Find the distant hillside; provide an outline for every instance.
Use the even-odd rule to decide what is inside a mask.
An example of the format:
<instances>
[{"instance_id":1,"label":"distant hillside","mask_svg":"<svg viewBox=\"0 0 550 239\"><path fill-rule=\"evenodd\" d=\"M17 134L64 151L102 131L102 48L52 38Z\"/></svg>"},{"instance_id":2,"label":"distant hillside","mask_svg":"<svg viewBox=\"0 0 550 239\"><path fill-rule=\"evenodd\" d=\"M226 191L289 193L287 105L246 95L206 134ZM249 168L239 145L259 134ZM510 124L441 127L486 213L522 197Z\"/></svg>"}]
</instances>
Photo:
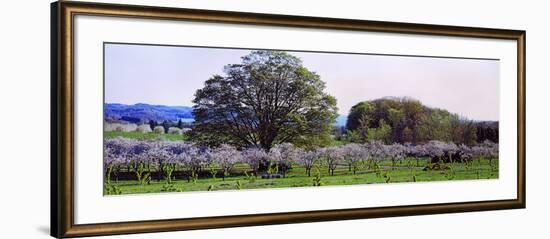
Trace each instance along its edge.
<instances>
[{"instance_id":1,"label":"distant hillside","mask_svg":"<svg viewBox=\"0 0 550 239\"><path fill-rule=\"evenodd\" d=\"M106 120L120 120L137 123L138 122L144 122L152 120L159 122L166 121L177 121L181 119L184 121L193 121L192 107L182 106L175 106L153 105L140 103L132 105L105 103L104 116Z\"/></svg>"},{"instance_id":2,"label":"distant hillside","mask_svg":"<svg viewBox=\"0 0 550 239\"><path fill-rule=\"evenodd\" d=\"M120 120L134 123L145 122L152 120L159 122L165 121L176 121L181 120L185 122L190 122L195 121L192 112L192 107L184 106L151 105L142 103L131 105L111 103L105 103L104 116L106 120L111 121L120 121ZM347 116L341 115L336 118L335 126L345 126L347 121Z\"/></svg>"}]
</instances>

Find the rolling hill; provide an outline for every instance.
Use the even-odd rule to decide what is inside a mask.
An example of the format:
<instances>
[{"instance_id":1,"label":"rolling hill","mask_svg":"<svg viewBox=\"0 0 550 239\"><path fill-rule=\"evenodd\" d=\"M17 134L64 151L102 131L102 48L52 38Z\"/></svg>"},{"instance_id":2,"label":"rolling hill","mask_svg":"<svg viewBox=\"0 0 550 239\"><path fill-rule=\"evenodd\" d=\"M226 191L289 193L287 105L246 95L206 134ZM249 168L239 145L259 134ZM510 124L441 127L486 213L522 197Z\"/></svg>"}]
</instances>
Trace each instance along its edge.
<instances>
[{"instance_id":1,"label":"rolling hill","mask_svg":"<svg viewBox=\"0 0 550 239\"><path fill-rule=\"evenodd\" d=\"M107 121L124 121L136 123L141 122L146 122L153 120L158 122L167 121L176 121L181 120L185 122L191 122L194 120L192 112L193 108L188 106L177 106L155 105L140 103L132 105L113 103L106 103L104 107L104 116ZM336 118L335 126L345 126L347 121L347 116L341 115Z\"/></svg>"},{"instance_id":2,"label":"rolling hill","mask_svg":"<svg viewBox=\"0 0 550 239\"><path fill-rule=\"evenodd\" d=\"M159 122L166 121L176 121L180 120L187 121L193 121L192 107L182 106L176 106L154 105L140 103L132 105L110 103L106 103L104 107L104 116L106 120L121 120L131 122L144 122L152 120Z\"/></svg>"}]
</instances>

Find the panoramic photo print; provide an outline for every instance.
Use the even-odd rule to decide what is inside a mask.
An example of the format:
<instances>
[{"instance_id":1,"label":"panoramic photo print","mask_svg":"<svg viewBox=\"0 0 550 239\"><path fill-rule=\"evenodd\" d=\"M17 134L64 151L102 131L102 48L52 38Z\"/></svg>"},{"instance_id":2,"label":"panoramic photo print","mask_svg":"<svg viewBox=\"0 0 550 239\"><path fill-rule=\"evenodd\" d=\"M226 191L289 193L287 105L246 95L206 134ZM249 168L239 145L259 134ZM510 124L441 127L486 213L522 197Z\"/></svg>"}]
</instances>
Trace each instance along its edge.
<instances>
[{"instance_id":1,"label":"panoramic photo print","mask_svg":"<svg viewBox=\"0 0 550 239\"><path fill-rule=\"evenodd\" d=\"M459 180L493 180L499 178L499 61L495 59L482 59L270 50L104 43L104 195L200 191L237 190L278 188L433 182Z\"/></svg>"}]
</instances>

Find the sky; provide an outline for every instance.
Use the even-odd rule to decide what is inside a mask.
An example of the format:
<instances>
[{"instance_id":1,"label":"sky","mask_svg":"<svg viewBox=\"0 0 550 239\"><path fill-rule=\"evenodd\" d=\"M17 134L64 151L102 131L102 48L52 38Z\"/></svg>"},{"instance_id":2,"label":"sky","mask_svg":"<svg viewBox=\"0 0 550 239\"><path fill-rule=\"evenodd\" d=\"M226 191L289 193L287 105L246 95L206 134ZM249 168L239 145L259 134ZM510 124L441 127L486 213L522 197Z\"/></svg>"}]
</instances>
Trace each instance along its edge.
<instances>
[{"instance_id":1,"label":"sky","mask_svg":"<svg viewBox=\"0 0 550 239\"><path fill-rule=\"evenodd\" d=\"M358 102L386 97L409 97L419 100L427 106L441 108L473 120L499 120L499 60L423 57L380 55L333 53L303 52L289 51L289 53L300 58L306 68L317 73L326 84L325 92L337 98L338 114L347 115L351 107ZM215 74L223 75L223 66L232 63L240 63L242 56L249 54L252 50L238 49L118 44L105 44L105 102L128 104L142 103L175 106L191 106L195 91L204 86L204 82Z\"/></svg>"}]
</instances>

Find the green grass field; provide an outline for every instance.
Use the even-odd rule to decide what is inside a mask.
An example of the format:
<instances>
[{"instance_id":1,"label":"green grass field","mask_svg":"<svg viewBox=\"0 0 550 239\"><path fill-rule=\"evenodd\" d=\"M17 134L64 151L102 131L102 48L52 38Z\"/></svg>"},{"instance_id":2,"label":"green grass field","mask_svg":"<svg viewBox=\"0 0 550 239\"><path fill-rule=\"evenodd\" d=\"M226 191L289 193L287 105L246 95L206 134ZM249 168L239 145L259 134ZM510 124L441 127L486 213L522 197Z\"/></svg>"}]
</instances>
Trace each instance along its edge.
<instances>
[{"instance_id":1,"label":"green grass field","mask_svg":"<svg viewBox=\"0 0 550 239\"><path fill-rule=\"evenodd\" d=\"M318 167L321 186L398 183L461 180L496 179L499 177L498 160L489 161L485 160L475 160L470 163L459 163L445 164L451 168L444 170L422 170L427 163L427 159L423 159L417 162L416 159L409 159L397 163L394 168L391 161L383 161L379 164L381 169L377 171L365 167L354 174L344 165L339 166L335 171L334 176L330 176L326 167ZM118 181L112 179L111 185L115 185L122 194L153 193L172 191L177 191L181 192L194 191L235 190L255 189L301 187L308 187L313 186L317 170L312 170L312 176L308 177L304 168L295 166L288 171L285 178L262 179L261 177L245 176L243 172L249 170L243 165L239 165L231 172L232 176L225 179L206 177L200 178L194 182L183 179L174 180L169 187L164 180L159 181L153 180L148 184L141 185L136 181Z\"/></svg>"},{"instance_id":2,"label":"green grass field","mask_svg":"<svg viewBox=\"0 0 550 239\"><path fill-rule=\"evenodd\" d=\"M107 139L119 137L130 138L144 140L156 140L154 139L163 140L173 141L180 140L187 140L187 135L165 134L150 133L132 132L122 132L112 131L110 132L104 132L104 138Z\"/></svg>"}]
</instances>

